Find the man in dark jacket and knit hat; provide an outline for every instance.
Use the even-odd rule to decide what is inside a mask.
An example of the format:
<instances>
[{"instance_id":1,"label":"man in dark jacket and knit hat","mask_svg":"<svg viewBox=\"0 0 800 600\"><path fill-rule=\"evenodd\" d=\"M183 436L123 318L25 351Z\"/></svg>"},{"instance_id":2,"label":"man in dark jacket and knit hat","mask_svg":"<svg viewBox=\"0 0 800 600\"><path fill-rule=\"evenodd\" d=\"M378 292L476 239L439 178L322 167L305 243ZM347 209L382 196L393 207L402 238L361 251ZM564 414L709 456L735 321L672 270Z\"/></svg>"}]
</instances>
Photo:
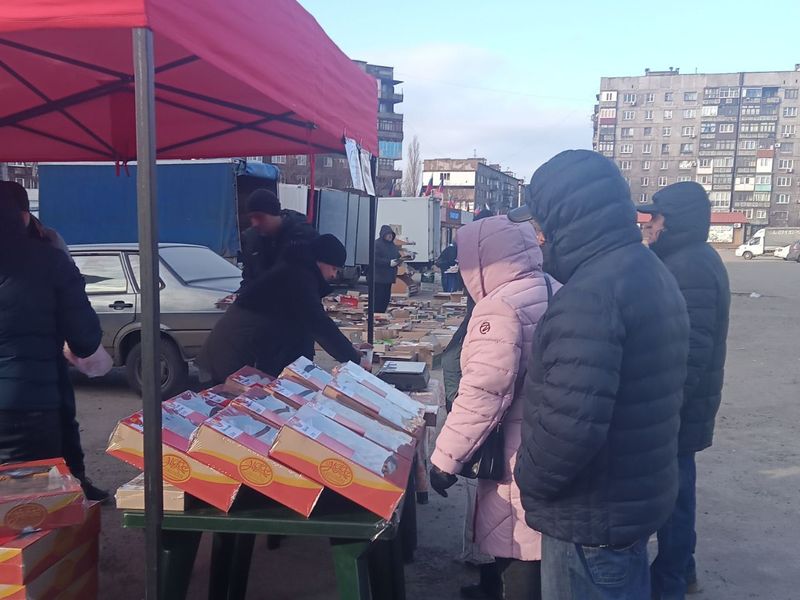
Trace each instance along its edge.
<instances>
[{"instance_id":1,"label":"man in dark jacket and knit hat","mask_svg":"<svg viewBox=\"0 0 800 600\"><path fill-rule=\"evenodd\" d=\"M276 264L283 253L294 244L311 242L319 234L307 220L306 216L298 212L282 208L278 197L272 192L266 189L255 189L247 199L247 209L251 227L243 232L241 256L243 265L241 291Z\"/></svg>"},{"instance_id":2,"label":"man in dark jacket and knit hat","mask_svg":"<svg viewBox=\"0 0 800 600\"><path fill-rule=\"evenodd\" d=\"M615 165L597 152L581 150L562 152L537 170L531 179L526 206L510 211L509 218L518 221L535 218L544 234L544 269L564 285L539 323L525 381L525 416L516 472L528 524L542 534L543 597L552 600L642 600L650 597L647 540L671 515L678 489L677 444L688 351L689 326L685 303L673 276L642 243L628 186Z\"/></svg>"},{"instance_id":3,"label":"man in dark jacket and knit hat","mask_svg":"<svg viewBox=\"0 0 800 600\"><path fill-rule=\"evenodd\" d=\"M380 230L378 239L374 242L374 262L375 292L374 311L380 313L385 313L391 300L391 290L396 278L398 267L401 261L399 249L394 242L396 235L389 225L383 225Z\"/></svg>"},{"instance_id":4,"label":"man in dark jacket and knit hat","mask_svg":"<svg viewBox=\"0 0 800 600\"><path fill-rule=\"evenodd\" d=\"M715 418L721 402L730 304L730 288L726 269L719 255L707 242L710 226L711 208L707 193L702 186L693 182L682 182L667 187L655 194L651 204L637 206L638 211L651 215L651 221L643 226L645 241L676 279L687 304L691 331L678 446L679 484L678 498L671 517L658 531L658 554L651 568L653 596L662 600L683 600L688 586L696 586L696 572L693 555L696 538L695 529L695 486L696 478L695 453L712 446Z\"/></svg>"},{"instance_id":5,"label":"man in dark jacket and knit hat","mask_svg":"<svg viewBox=\"0 0 800 600\"><path fill-rule=\"evenodd\" d=\"M279 375L283 368L302 356L313 359L315 339L336 361L361 363L363 357L325 312L321 299L332 291L327 281L333 280L346 260L346 250L339 240L331 234L325 234L306 244L297 244L287 251L277 266L246 287L214 327L197 358L197 363L203 372L210 376L213 383L220 383L243 366L253 366L273 376Z\"/></svg>"}]
</instances>

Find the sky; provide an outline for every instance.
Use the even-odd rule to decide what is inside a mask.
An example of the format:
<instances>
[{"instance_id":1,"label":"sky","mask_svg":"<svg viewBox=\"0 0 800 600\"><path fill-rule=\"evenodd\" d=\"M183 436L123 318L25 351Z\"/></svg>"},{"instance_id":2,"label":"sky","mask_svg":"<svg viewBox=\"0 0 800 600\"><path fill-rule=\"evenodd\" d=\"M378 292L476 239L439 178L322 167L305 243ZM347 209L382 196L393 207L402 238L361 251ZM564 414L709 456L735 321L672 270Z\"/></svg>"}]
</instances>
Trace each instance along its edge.
<instances>
[{"instance_id":1,"label":"sky","mask_svg":"<svg viewBox=\"0 0 800 600\"><path fill-rule=\"evenodd\" d=\"M405 0L390 2L378 0L299 0L350 58L395 67L396 78L404 81L397 89L406 95L397 110L404 113L406 144L417 135L423 158L462 158L476 155L515 171L518 176L528 178L541 163L565 148L591 148L592 125L590 119L602 76L643 75L646 67L657 71L679 66L682 73L764 70L793 70L800 57L797 25L800 21L800 1L774 0L760 9L750 2L737 11L735 2L680 0L664 3L623 0L563 0L559 2L508 0Z\"/></svg>"}]
</instances>

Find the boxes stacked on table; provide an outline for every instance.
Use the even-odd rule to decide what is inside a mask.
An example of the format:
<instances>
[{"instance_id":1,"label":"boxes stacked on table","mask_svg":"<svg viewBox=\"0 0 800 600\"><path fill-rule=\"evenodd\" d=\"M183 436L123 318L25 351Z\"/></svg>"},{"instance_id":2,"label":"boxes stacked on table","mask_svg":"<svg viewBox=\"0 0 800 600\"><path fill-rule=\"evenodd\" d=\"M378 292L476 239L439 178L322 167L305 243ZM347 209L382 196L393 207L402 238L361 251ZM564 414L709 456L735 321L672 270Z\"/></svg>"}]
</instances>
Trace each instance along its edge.
<instances>
[{"instance_id":1,"label":"boxes stacked on table","mask_svg":"<svg viewBox=\"0 0 800 600\"><path fill-rule=\"evenodd\" d=\"M12 600L20 599L51 600L92 600L97 598L97 577L100 522L100 507L98 503L87 504L78 481L72 477L62 459L54 459L0 466L0 534L5 537L0 537L0 598Z\"/></svg>"},{"instance_id":2,"label":"boxes stacked on table","mask_svg":"<svg viewBox=\"0 0 800 600\"><path fill-rule=\"evenodd\" d=\"M425 407L354 364L342 365L332 375L308 360L302 357L287 367L277 380L247 367L230 378L224 387L197 393L187 392L162 403L164 479L167 483L222 510L229 511L242 484L308 517L312 513L325 486L388 520L404 495L416 447L425 425ZM108 453L142 469L143 422L140 412L120 421L111 436Z\"/></svg>"}]
</instances>

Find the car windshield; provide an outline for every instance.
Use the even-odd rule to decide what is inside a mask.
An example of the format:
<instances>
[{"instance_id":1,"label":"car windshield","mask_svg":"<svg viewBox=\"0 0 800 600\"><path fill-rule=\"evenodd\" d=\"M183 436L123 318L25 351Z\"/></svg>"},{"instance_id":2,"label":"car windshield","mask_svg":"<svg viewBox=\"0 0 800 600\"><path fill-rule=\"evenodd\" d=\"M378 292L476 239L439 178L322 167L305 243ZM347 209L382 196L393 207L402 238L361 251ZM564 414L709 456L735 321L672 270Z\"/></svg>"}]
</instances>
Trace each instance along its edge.
<instances>
[{"instance_id":1,"label":"car windshield","mask_svg":"<svg viewBox=\"0 0 800 600\"><path fill-rule=\"evenodd\" d=\"M237 267L207 248L201 247L167 247L160 249L160 256L182 281L188 284L204 281L231 278L241 278L241 272Z\"/></svg>"}]
</instances>

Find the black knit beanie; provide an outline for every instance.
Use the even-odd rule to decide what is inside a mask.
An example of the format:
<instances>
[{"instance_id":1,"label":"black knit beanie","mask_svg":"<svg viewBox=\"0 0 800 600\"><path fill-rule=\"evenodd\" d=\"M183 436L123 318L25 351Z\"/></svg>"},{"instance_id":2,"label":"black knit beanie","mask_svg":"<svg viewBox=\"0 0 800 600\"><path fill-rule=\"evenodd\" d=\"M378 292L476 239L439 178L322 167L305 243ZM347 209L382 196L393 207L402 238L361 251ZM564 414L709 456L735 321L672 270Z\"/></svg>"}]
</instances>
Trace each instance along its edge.
<instances>
[{"instance_id":1,"label":"black knit beanie","mask_svg":"<svg viewBox=\"0 0 800 600\"><path fill-rule=\"evenodd\" d=\"M10 204L14 206L21 212L30 212L29 200L27 192L23 186L16 182L12 181L0 181L0 201L4 204Z\"/></svg>"},{"instance_id":2,"label":"black knit beanie","mask_svg":"<svg viewBox=\"0 0 800 600\"><path fill-rule=\"evenodd\" d=\"M323 234L311 242L311 251L315 260L319 262L338 267L343 267L346 261L347 253L343 244L333 234Z\"/></svg>"},{"instance_id":3,"label":"black knit beanie","mask_svg":"<svg viewBox=\"0 0 800 600\"><path fill-rule=\"evenodd\" d=\"M281 205L277 196L272 192L266 189L260 188L252 192L247 199L247 209L248 213L263 213L274 216L279 216L281 212Z\"/></svg>"}]
</instances>

